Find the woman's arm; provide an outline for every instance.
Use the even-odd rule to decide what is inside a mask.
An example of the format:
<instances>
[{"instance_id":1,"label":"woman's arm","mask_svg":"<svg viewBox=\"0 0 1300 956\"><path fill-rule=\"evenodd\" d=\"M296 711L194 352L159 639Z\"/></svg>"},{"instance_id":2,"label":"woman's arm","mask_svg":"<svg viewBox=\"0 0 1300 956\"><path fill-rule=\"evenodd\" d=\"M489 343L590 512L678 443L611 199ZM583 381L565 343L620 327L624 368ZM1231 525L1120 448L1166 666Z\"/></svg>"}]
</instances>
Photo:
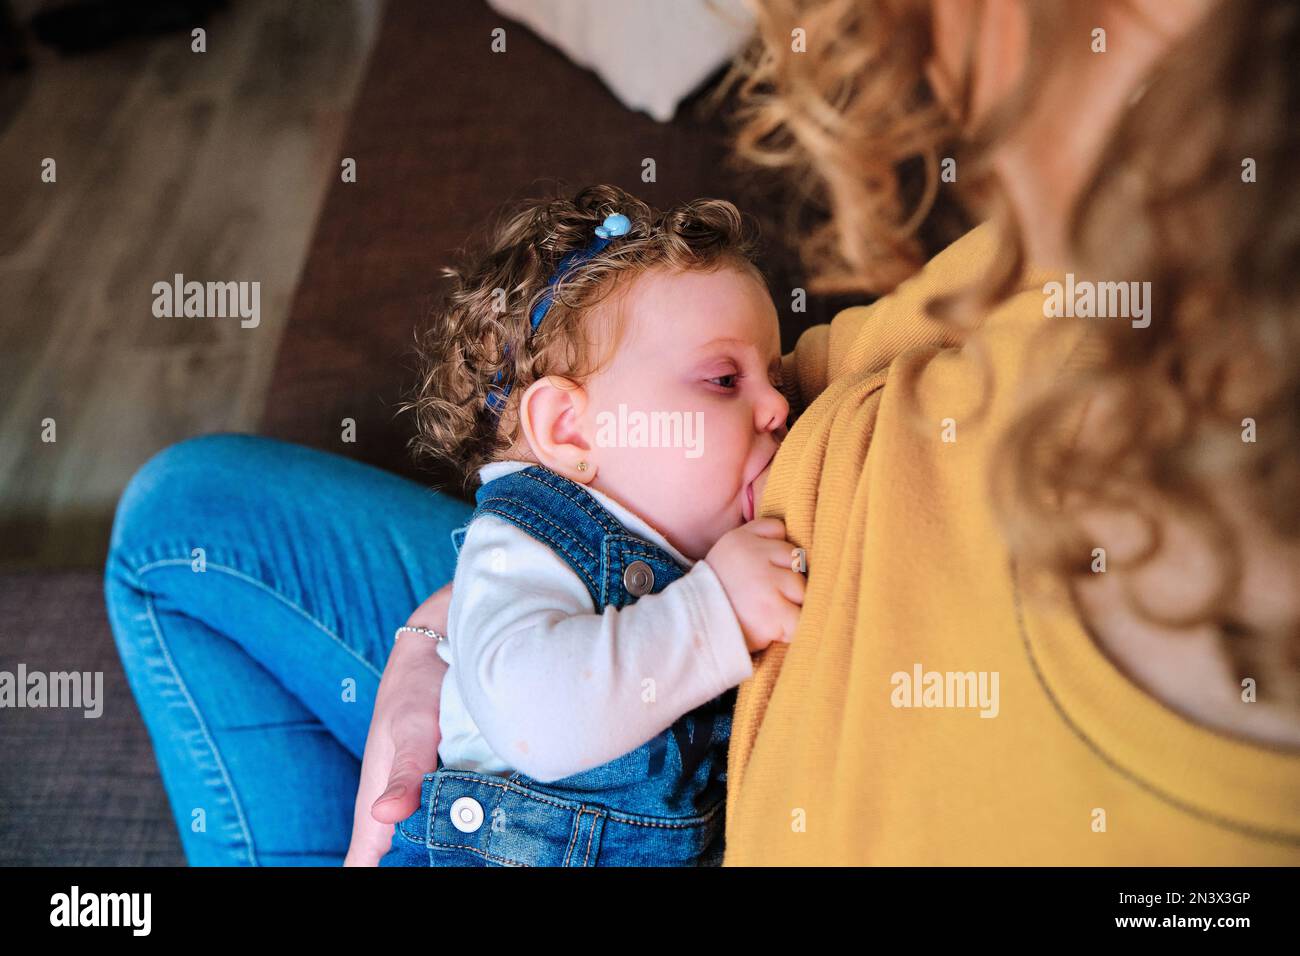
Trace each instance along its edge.
<instances>
[{"instance_id":1,"label":"woman's arm","mask_svg":"<svg viewBox=\"0 0 1300 956\"><path fill-rule=\"evenodd\" d=\"M344 866L375 866L390 848L395 824L418 809L423 774L435 770L440 739L439 714L442 680L447 668L431 639L408 633L393 647L381 679L363 756L360 782L354 808L354 822L351 842L345 859ZM431 628L445 635L452 588L450 583L429 597L410 617L407 625Z\"/></svg>"}]
</instances>

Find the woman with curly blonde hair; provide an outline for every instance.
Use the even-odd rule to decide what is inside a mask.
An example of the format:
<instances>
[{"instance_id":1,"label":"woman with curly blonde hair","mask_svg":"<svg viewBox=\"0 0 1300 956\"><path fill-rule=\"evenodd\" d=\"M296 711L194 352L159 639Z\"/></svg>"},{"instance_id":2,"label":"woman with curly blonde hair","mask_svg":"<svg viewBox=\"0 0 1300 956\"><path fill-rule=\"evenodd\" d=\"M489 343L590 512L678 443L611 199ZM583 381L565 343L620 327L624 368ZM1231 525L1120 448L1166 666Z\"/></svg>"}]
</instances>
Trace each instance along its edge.
<instances>
[{"instance_id":1,"label":"woman with curly blonde hair","mask_svg":"<svg viewBox=\"0 0 1300 956\"><path fill-rule=\"evenodd\" d=\"M1256 0L753 0L760 35L722 89L739 91L736 154L789 179L821 222L801 236L810 290L880 295L805 332L772 376L791 421L752 514L776 520L806 558L806 587L792 641L761 650L736 698L727 756L725 864L1270 865L1300 863L1300 358L1300 204L1297 195L1300 9ZM382 640L386 620L453 575L448 533L469 514L456 500L315 452L223 435L165 450L138 474L120 505L108 575L109 611L128 675L155 740L174 808L211 807L204 833L179 820L190 862L335 862L350 819L346 864L375 865L417 806L440 744L438 689L447 670L433 639ZM508 451L512 406L496 432L478 415L486 373L532 380L589 357L515 348L557 248L541 262L503 259L464 277L462 307L478 322L468 352L442 339L425 343L430 368L466 367L476 374L427 376L415 405L426 443L463 474ZM925 262L919 239L940 199L960 201L982 223ZM306 815L279 793L287 759L327 790ZM450 593L444 586L411 614L408 627L445 633ZM649 260L678 259L692 243L670 231L642 248ZM484 310L498 274L523 278L499 290L511 304L499 326ZM317 511L275 493L279 487L316 487ZM722 217L717 223L741 269L748 253ZM339 797L364 750L355 802ZM192 547L204 546L207 575L192 574ZM573 284L575 317L594 282ZM351 681L357 699L339 702L339 681ZM317 734L282 735L310 720Z\"/></svg>"},{"instance_id":2,"label":"woman with curly blonde hair","mask_svg":"<svg viewBox=\"0 0 1300 956\"><path fill-rule=\"evenodd\" d=\"M768 650L741 691L732 739L727 863L1272 864L1300 862L1300 313L1295 54L1300 44L1300 9L1270 3L768 0L758 6L763 43L736 72L746 104L736 146L752 162L791 171L829 218L804 244L814 288L890 293L805 334L788 360L787 395L799 416L776 460L760 513L780 517L810 555L809 588L795 642ZM922 266L915 234L939 189L954 189L984 223ZM926 189L906 199L896 170L909 162L923 170Z\"/></svg>"}]
</instances>

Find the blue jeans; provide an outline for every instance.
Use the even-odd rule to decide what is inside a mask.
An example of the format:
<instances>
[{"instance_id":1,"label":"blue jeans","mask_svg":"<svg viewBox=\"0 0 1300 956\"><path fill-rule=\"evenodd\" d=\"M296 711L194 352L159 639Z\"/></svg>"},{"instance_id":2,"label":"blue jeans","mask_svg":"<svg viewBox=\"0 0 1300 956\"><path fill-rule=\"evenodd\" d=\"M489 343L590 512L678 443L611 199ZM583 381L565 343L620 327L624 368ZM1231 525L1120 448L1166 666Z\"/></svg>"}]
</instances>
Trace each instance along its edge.
<instances>
[{"instance_id":1,"label":"blue jeans","mask_svg":"<svg viewBox=\"0 0 1300 956\"><path fill-rule=\"evenodd\" d=\"M473 867L518 866L574 867L615 866L721 866L726 802L719 799L701 813L690 817L658 818L615 812L579 794L566 796L560 787L553 793L517 774L507 777L441 768L423 777L419 809L396 826L390 850L380 861L380 867ZM481 824L469 832L458 832L450 817L461 800L472 800L481 814Z\"/></svg>"},{"instance_id":2,"label":"blue jeans","mask_svg":"<svg viewBox=\"0 0 1300 956\"><path fill-rule=\"evenodd\" d=\"M348 459L263 438L218 434L184 442L160 452L135 475L118 506L106 574L108 614L125 671L152 741L186 856L191 865L336 865L346 855L365 739L393 632L427 596L452 579L456 555L449 534L473 512L469 504Z\"/></svg>"}]
</instances>

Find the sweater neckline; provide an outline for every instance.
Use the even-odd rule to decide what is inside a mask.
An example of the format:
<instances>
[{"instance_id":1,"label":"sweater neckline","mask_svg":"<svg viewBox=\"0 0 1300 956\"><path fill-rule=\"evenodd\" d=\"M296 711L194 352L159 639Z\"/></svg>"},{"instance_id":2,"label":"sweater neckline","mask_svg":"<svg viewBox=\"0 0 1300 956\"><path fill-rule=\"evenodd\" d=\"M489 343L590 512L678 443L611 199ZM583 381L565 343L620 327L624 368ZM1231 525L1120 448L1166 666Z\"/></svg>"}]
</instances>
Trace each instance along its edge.
<instances>
[{"instance_id":1,"label":"sweater neckline","mask_svg":"<svg viewBox=\"0 0 1300 956\"><path fill-rule=\"evenodd\" d=\"M1082 623L1062 584L1047 583L1051 594L1032 603L1022 594L1021 573L1012 561L1010 570L1018 629L1035 675L1067 728L1112 769L1168 805L1212 825L1265 842L1300 847L1300 753L1240 737L1194 722L1143 690L1111 661Z\"/></svg>"}]
</instances>

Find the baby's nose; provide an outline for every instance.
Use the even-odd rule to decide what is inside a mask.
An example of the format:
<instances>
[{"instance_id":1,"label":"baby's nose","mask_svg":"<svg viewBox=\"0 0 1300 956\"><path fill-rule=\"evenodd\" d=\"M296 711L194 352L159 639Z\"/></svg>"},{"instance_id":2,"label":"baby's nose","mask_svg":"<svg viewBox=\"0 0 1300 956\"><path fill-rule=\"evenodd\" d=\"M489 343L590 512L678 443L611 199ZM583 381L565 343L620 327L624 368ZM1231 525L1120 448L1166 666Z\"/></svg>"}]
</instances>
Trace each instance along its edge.
<instances>
[{"instance_id":1,"label":"baby's nose","mask_svg":"<svg viewBox=\"0 0 1300 956\"><path fill-rule=\"evenodd\" d=\"M756 422L760 431L773 433L779 439L783 438L787 428L788 408L783 401L780 408L769 408L757 417Z\"/></svg>"}]
</instances>

